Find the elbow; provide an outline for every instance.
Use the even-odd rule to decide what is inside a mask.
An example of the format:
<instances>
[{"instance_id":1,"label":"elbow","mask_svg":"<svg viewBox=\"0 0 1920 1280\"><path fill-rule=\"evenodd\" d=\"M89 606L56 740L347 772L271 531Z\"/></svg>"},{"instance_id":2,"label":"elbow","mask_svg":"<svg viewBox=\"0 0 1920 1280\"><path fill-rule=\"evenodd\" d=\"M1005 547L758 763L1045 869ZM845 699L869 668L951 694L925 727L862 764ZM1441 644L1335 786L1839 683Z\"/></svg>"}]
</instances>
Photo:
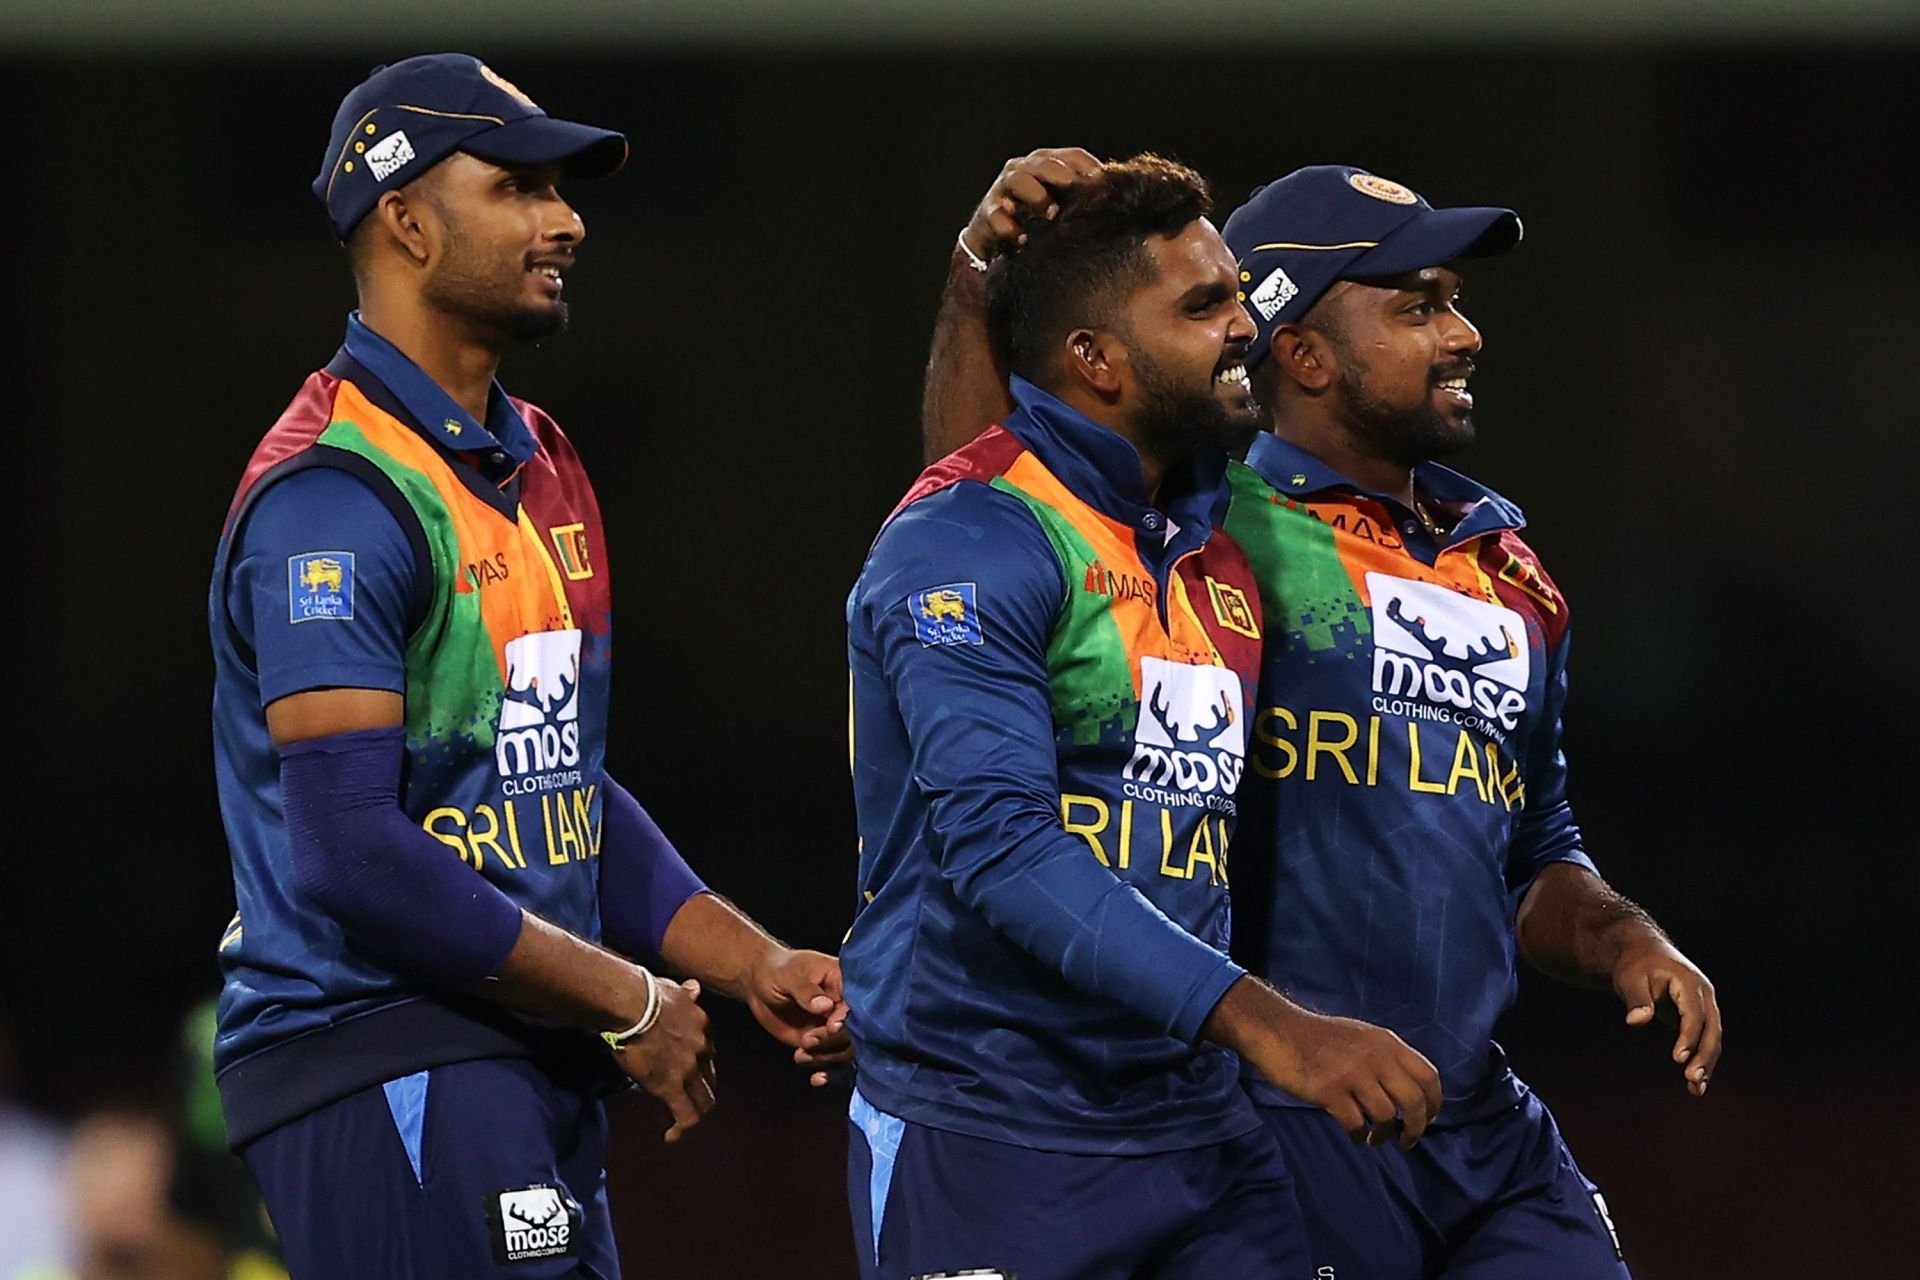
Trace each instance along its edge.
<instances>
[{"instance_id":1,"label":"elbow","mask_svg":"<svg viewBox=\"0 0 1920 1280\"><path fill-rule=\"evenodd\" d=\"M289 823L288 834L292 886L297 893L329 915L337 918L351 910L351 900L342 891L346 877L341 874L348 854L336 831L312 824L302 824L297 827Z\"/></svg>"}]
</instances>

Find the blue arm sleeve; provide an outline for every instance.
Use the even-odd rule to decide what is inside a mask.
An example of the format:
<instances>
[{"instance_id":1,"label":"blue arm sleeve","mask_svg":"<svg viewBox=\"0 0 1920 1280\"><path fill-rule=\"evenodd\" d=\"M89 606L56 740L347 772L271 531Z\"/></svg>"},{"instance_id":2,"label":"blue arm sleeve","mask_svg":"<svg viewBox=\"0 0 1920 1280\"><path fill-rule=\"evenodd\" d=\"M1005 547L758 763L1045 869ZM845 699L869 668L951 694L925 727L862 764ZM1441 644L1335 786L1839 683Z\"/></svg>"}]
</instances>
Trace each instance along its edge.
<instances>
[{"instance_id":1,"label":"blue arm sleeve","mask_svg":"<svg viewBox=\"0 0 1920 1280\"><path fill-rule=\"evenodd\" d=\"M1080 987L1128 1008L1170 1034L1192 1042L1220 996L1244 972L1224 955L1186 931L1089 854L1085 843L1061 826L1057 761L1046 649L1066 589L1056 554L1032 514L1019 500L975 482L965 482L916 503L890 523L875 546L856 599L855 642L870 645L900 713L911 745L911 777L929 806L932 851L959 899L1009 939ZM955 584L973 584L979 632L977 642L923 644L909 600L920 591Z\"/></svg>"},{"instance_id":2,"label":"blue arm sleeve","mask_svg":"<svg viewBox=\"0 0 1920 1280\"><path fill-rule=\"evenodd\" d=\"M638 802L622 785L606 777L598 887L603 936L610 947L627 955L658 956L669 922L687 901L708 889Z\"/></svg>"},{"instance_id":3,"label":"blue arm sleeve","mask_svg":"<svg viewBox=\"0 0 1920 1280\"><path fill-rule=\"evenodd\" d=\"M360 479L334 468L314 467L277 480L256 501L236 535L226 590L228 610L242 638L253 648L263 705L294 693L330 687L404 691L407 617L416 565L405 531L378 496ZM339 578L337 590L330 579L325 588L339 600L317 609L301 579L317 561Z\"/></svg>"},{"instance_id":4,"label":"blue arm sleeve","mask_svg":"<svg viewBox=\"0 0 1920 1280\"><path fill-rule=\"evenodd\" d=\"M1587 854L1567 796L1567 766L1561 743L1563 715L1567 692L1567 663L1571 632L1568 627L1550 653L1544 703L1531 738L1526 764L1524 809L1509 847L1506 874L1511 901L1515 909L1541 870L1554 863L1565 862L1596 870Z\"/></svg>"},{"instance_id":5,"label":"blue arm sleeve","mask_svg":"<svg viewBox=\"0 0 1920 1280\"><path fill-rule=\"evenodd\" d=\"M398 804L405 731L397 727L326 736L281 747L281 790L295 888L333 917L353 939L407 976L437 984L464 986L494 974L518 940L522 919L520 907L408 818Z\"/></svg>"}]
</instances>

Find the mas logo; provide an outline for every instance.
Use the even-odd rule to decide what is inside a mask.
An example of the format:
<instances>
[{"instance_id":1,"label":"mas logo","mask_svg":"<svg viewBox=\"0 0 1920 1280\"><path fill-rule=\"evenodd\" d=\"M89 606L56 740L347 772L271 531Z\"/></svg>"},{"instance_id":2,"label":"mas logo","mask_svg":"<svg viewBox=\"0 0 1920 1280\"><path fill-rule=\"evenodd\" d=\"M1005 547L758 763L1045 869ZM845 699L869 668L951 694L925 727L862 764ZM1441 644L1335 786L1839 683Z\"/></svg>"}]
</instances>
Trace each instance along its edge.
<instances>
[{"instance_id":1,"label":"mas logo","mask_svg":"<svg viewBox=\"0 0 1920 1280\"><path fill-rule=\"evenodd\" d=\"M921 591L908 598L907 605L912 617L917 638L927 647L964 644L977 645L985 642L978 612L976 583L949 584Z\"/></svg>"},{"instance_id":2,"label":"mas logo","mask_svg":"<svg viewBox=\"0 0 1920 1280\"><path fill-rule=\"evenodd\" d=\"M500 776L509 780L509 794L569 784L578 778L532 779L516 787L512 780L577 768L580 761L579 692L582 633L576 629L531 633L509 641L505 648L506 680L495 743L496 763Z\"/></svg>"},{"instance_id":3,"label":"mas logo","mask_svg":"<svg viewBox=\"0 0 1920 1280\"><path fill-rule=\"evenodd\" d=\"M549 1185L533 1185L522 1189L490 1193L486 1207L495 1258L501 1264L524 1260L576 1255L579 1248L581 1208L563 1189Z\"/></svg>"},{"instance_id":4,"label":"mas logo","mask_svg":"<svg viewBox=\"0 0 1920 1280\"><path fill-rule=\"evenodd\" d=\"M1156 603L1157 587L1153 581L1138 575L1110 570L1101 559L1096 558L1088 564L1083 577L1083 591L1124 600L1141 600L1151 604Z\"/></svg>"},{"instance_id":5,"label":"mas logo","mask_svg":"<svg viewBox=\"0 0 1920 1280\"><path fill-rule=\"evenodd\" d=\"M297 623L320 619L350 621L354 618L354 553L346 551L317 551L288 557L290 623Z\"/></svg>"},{"instance_id":6,"label":"mas logo","mask_svg":"<svg viewBox=\"0 0 1920 1280\"><path fill-rule=\"evenodd\" d=\"M1188 794L1185 798L1167 795L1148 797L1168 803L1200 804L1232 812L1232 797L1244 767L1245 739L1242 686L1237 673L1223 666L1171 662L1152 656L1141 657L1142 706L1135 730L1134 754L1122 774L1126 780Z\"/></svg>"},{"instance_id":7,"label":"mas logo","mask_svg":"<svg viewBox=\"0 0 1920 1280\"><path fill-rule=\"evenodd\" d=\"M1409 699L1447 712L1461 723L1497 734L1514 730L1524 709L1531 668L1526 628L1519 614L1498 604L1465 596L1445 586L1368 572L1374 642L1373 687L1376 695ZM1383 707L1376 701L1376 708L1405 713L1406 708Z\"/></svg>"}]
</instances>

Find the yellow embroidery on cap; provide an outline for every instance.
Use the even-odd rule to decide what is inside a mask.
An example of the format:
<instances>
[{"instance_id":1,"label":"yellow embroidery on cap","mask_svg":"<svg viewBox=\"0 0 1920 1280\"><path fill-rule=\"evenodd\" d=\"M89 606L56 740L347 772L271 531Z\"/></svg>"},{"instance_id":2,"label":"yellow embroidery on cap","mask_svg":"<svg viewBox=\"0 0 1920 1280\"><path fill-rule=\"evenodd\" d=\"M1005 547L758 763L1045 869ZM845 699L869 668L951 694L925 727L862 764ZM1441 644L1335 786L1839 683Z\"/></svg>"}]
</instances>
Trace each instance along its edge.
<instances>
[{"instance_id":1,"label":"yellow embroidery on cap","mask_svg":"<svg viewBox=\"0 0 1920 1280\"><path fill-rule=\"evenodd\" d=\"M530 110L539 111L536 103L523 91L511 82L499 75L483 63L479 68L481 75L490 83L517 100Z\"/></svg>"},{"instance_id":2,"label":"yellow embroidery on cap","mask_svg":"<svg viewBox=\"0 0 1920 1280\"><path fill-rule=\"evenodd\" d=\"M1399 204L1415 204L1419 198L1412 190L1396 182L1372 174L1357 173L1350 175L1349 182L1357 191L1381 200Z\"/></svg>"}]
</instances>

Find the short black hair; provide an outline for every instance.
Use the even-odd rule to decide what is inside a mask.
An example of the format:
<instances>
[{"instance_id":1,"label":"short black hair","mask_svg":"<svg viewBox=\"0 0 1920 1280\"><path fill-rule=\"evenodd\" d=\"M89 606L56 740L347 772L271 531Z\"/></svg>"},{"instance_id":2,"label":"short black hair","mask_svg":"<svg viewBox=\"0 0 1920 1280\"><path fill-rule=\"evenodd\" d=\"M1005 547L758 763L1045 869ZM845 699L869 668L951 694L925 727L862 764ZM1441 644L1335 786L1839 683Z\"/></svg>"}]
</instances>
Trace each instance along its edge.
<instances>
[{"instance_id":1,"label":"short black hair","mask_svg":"<svg viewBox=\"0 0 1920 1280\"><path fill-rule=\"evenodd\" d=\"M1206 180L1185 165L1149 152L1103 165L1100 180L1075 187L1063 197L1054 220L1031 213L1020 220L1029 242L993 261L986 283L987 325L995 353L1007 370L1051 390L1060 339L1071 329L1109 326L1115 307L1132 290L1155 279L1157 269L1145 246L1150 236L1173 236L1214 210Z\"/></svg>"}]
</instances>

